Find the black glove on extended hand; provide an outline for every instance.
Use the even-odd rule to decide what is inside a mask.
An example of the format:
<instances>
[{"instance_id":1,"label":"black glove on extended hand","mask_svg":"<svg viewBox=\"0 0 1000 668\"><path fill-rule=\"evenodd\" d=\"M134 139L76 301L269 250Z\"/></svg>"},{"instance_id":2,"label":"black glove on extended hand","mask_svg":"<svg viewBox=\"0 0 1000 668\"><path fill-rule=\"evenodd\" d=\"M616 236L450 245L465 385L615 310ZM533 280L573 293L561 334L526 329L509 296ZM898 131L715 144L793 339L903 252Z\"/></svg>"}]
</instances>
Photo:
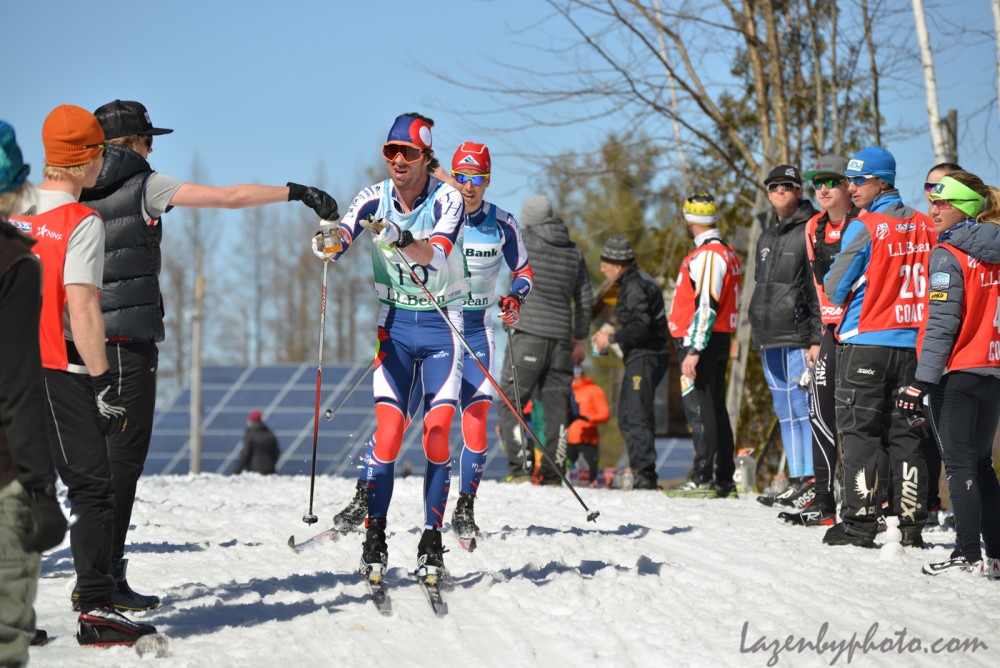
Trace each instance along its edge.
<instances>
[{"instance_id":1,"label":"black glove on extended hand","mask_svg":"<svg viewBox=\"0 0 1000 668\"><path fill-rule=\"evenodd\" d=\"M933 385L915 379L909 386L899 388L896 403L897 411L905 418L911 426L921 426L925 421L925 414L923 408L926 401L926 396Z\"/></svg>"},{"instance_id":2,"label":"black glove on extended hand","mask_svg":"<svg viewBox=\"0 0 1000 668\"><path fill-rule=\"evenodd\" d=\"M91 379L95 394L98 423L102 432L106 435L112 435L124 431L127 422L126 410L114 384L114 379L109 370L102 374Z\"/></svg>"},{"instance_id":3,"label":"black glove on extended hand","mask_svg":"<svg viewBox=\"0 0 1000 668\"><path fill-rule=\"evenodd\" d=\"M333 222L339 219L338 205L334 198L324 191L317 188L305 186L290 182L286 184L289 189L289 201L301 201L312 209L321 219Z\"/></svg>"},{"instance_id":4,"label":"black glove on extended hand","mask_svg":"<svg viewBox=\"0 0 1000 668\"><path fill-rule=\"evenodd\" d=\"M42 552L58 545L62 542L67 528L67 521L55 496L54 484L50 482L42 489L31 490L27 491L29 508L35 521L35 526L33 532L20 538L25 552Z\"/></svg>"}]
</instances>

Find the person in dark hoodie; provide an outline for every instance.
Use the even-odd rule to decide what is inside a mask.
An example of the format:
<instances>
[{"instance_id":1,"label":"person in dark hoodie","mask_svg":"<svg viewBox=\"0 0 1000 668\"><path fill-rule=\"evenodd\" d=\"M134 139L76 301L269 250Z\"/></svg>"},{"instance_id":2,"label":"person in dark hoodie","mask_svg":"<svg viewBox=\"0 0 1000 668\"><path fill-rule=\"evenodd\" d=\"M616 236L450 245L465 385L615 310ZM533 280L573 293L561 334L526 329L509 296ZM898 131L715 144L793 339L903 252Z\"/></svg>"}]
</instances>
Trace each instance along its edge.
<instances>
[{"instance_id":1,"label":"person in dark hoodie","mask_svg":"<svg viewBox=\"0 0 1000 668\"><path fill-rule=\"evenodd\" d=\"M243 441L243 448L237 460L233 473L238 474L247 471L267 475L276 473L276 465L280 455L280 449L278 441L272 430L263 422L261 410L253 410L248 415L247 426Z\"/></svg>"},{"instance_id":2,"label":"person in dark hoodie","mask_svg":"<svg viewBox=\"0 0 1000 668\"><path fill-rule=\"evenodd\" d=\"M667 344L667 318L662 291L653 278L635 264L635 255L629 240L621 235L611 235L601 250L600 270L607 280L617 283L620 288L615 307L615 315L619 327L612 329L603 327L591 336L591 343L598 352L603 353L613 344L618 344L623 351L624 377L618 402L618 425L625 442L636 489L657 489L654 400L656 390L669 365L669 352Z\"/></svg>"},{"instance_id":3,"label":"person in dark hoodie","mask_svg":"<svg viewBox=\"0 0 1000 668\"><path fill-rule=\"evenodd\" d=\"M758 501L769 506L777 504L799 510L808 506L815 497L808 390L799 385L810 359L814 359L819 348L821 324L819 303L814 289L806 248L805 225L817 213L810 201L802 196L802 180L798 169L790 165L779 165L771 171L764 183L774 212L761 214L762 233L758 240L754 288L749 309L749 316L754 347L760 349L764 374L772 394L773 407L778 420L790 478L788 488L779 494L758 497Z\"/></svg>"},{"instance_id":4,"label":"person in dark hoodie","mask_svg":"<svg viewBox=\"0 0 1000 668\"><path fill-rule=\"evenodd\" d=\"M246 208L287 201L301 201L325 221L338 219L336 200L321 190L292 183L279 187L253 184L215 187L185 182L154 171L148 162L154 137L174 132L170 129L153 127L147 110L140 102L116 100L97 108L95 114L106 136L105 162L95 187L82 191L81 202L97 211L106 223L105 259L101 303L107 338L107 355L130 418L125 432L107 439L114 479L113 572L117 585L114 601L118 609L141 610L158 607L159 597L133 592L126 578L125 544L138 483L149 448L155 407L159 343L164 339L163 306L158 277L161 264L161 216L174 206L193 208Z\"/></svg>"},{"instance_id":5,"label":"person in dark hoodie","mask_svg":"<svg viewBox=\"0 0 1000 668\"><path fill-rule=\"evenodd\" d=\"M991 449L1000 416L1000 227L1000 192L969 172L955 171L941 178L929 194L931 215L939 243L930 254L928 315L917 367L910 384L900 391L896 409L911 422L925 419L930 423L946 467L949 493L955 514L958 547L949 560L924 565L923 573L966 572L1000 581L1000 483L993 465ZM984 560L979 539L984 539L986 555Z\"/></svg>"},{"instance_id":6,"label":"person in dark hoodie","mask_svg":"<svg viewBox=\"0 0 1000 668\"><path fill-rule=\"evenodd\" d=\"M853 203L863 211L843 229L841 248L824 280L824 290L831 304L845 308L836 333L838 343L835 394L836 420L842 441L842 479L841 522L831 527L823 537L824 544L872 547L877 530L878 490L887 484L877 475L876 459L883 448L888 451L891 471L889 514L898 515L903 546L923 548L922 529L926 521L927 472L919 444L923 430L896 414L894 392L914 376L918 332L926 321L927 265L936 236L930 217L904 205L895 186L896 164L891 152L873 145L858 152L849 161L845 174Z\"/></svg>"},{"instance_id":7,"label":"person in dark hoodie","mask_svg":"<svg viewBox=\"0 0 1000 668\"><path fill-rule=\"evenodd\" d=\"M551 459L561 467L566 456L567 438L567 418L574 368L585 360L593 294L585 262L579 249L570 239L567 227L562 220L554 216L551 203L546 196L532 195L522 205L520 221L524 229L523 239L535 276L530 300L521 305L519 320L509 328L509 337L500 383L502 391L511 399L520 398L522 405L538 390L545 419L545 448ZM522 433L517 419L506 406L500 406L499 423L510 472L508 481L531 481L533 473L533 451L530 437ZM561 484L559 472L544 458L540 470L542 484Z\"/></svg>"}]
</instances>

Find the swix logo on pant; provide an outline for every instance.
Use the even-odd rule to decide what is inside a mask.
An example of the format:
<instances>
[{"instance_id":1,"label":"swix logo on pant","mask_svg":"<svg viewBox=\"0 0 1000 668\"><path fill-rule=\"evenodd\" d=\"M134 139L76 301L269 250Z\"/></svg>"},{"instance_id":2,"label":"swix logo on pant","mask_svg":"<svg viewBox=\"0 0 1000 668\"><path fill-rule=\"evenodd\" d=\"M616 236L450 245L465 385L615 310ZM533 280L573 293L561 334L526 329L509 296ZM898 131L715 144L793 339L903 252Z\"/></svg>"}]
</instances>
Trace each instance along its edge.
<instances>
[{"instance_id":1,"label":"swix logo on pant","mask_svg":"<svg viewBox=\"0 0 1000 668\"><path fill-rule=\"evenodd\" d=\"M900 512L901 518L909 519L911 522L915 522L915 513L920 506L917 493L918 489L918 480L919 476L917 468L910 466L908 462L903 462L903 478L901 491Z\"/></svg>"}]
</instances>

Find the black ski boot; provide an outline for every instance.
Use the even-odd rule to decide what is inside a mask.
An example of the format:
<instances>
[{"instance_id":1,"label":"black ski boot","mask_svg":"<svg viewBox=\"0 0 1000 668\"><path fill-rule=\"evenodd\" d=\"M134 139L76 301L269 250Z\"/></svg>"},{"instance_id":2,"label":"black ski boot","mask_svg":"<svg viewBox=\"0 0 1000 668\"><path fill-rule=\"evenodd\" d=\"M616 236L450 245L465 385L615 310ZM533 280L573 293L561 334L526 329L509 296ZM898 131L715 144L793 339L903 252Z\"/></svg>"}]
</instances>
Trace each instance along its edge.
<instances>
[{"instance_id":1,"label":"black ski boot","mask_svg":"<svg viewBox=\"0 0 1000 668\"><path fill-rule=\"evenodd\" d=\"M333 518L333 525L336 530L342 532L351 532L363 523L367 515L368 510L367 501L367 483L363 480L358 480L356 484L356 490L355 495L346 507Z\"/></svg>"},{"instance_id":2,"label":"black ski boot","mask_svg":"<svg viewBox=\"0 0 1000 668\"><path fill-rule=\"evenodd\" d=\"M418 577L425 577L429 575L435 575L442 578L446 573L443 559L443 555L446 550L443 548L441 531L433 529L425 529L418 545L418 561L416 573Z\"/></svg>"},{"instance_id":3,"label":"black ski boot","mask_svg":"<svg viewBox=\"0 0 1000 668\"><path fill-rule=\"evenodd\" d=\"M387 523L385 518L369 518L366 533L366 537L362 547L362 555L359 570L362 576L372 579L381 579L387 567L388 553L385 530Z\"/></svg>"},{"instance_id":4,"label":"black ski boot","mask_svg":"<svg viewBox=\"0 0 1000 668\"><path fill-rule=\"evenodd\" d=\"M120 645L132 646L142 636L156 633L156 628L151 625L134 622L115 610L112 605L94 607L84 606L78 620L77 640L80 645L89 645L102 647Z\"/></svg>"},{"instance_id":5,"label":"black ski boot","mask_svg":"<svg viewBox=\"0 0 1000 668\"><path fill-rule=\"evenodd\" d=\"M154 595L143 595L132 590L126 579L128 559L117 559L112 561L111 568L111 574L116 584L116 589L112 595L112 601L115 608L119 610L138 611L148 610L157 608L161 603L160 598Z\"/></svg>"},{"instance_id":6,"label":"black ski boot","mask_svg":"<svg viewBox=\"0 0 1000 668\"><path fill-rule=\"evenodd\" d=\"M456 534L460 539L466 540L470 540L478 537L480 532L479 528L476 524L474 516L474 509L475 495L471 493L460 493L453 513L452 524Z\"/></svg>"}]
</instances>

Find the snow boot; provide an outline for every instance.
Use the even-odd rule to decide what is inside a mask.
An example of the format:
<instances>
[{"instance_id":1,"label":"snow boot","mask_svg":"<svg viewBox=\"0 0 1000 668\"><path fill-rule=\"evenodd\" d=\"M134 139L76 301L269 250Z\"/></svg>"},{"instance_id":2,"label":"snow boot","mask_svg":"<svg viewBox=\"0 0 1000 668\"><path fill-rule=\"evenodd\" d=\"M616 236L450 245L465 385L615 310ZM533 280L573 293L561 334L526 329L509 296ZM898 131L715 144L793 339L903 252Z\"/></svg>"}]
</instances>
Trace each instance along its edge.
<instances>
[{"instance_id":1,"label":"snow boot","mask_svg":"<svg viewBox=\"0 0 1000 668\"><path fill-rule=\"evenodd\" d=\"M386 525L386 518L369 518L366 533L366 537L362 547L362 555L359 570L362 575L367 578L372 578L373 574L379 579L387 568L388 554L385 531Z\"/></svg>"},{"instance_id":2,"label":"snow boot","mask_svg":"<svg viewBox=\"0 0 1000 668\"><path fill-rule=\"evenodd\" d=\"M98 646L103 647L121 645L131 646L142 636L156 633L155 626L134 622L115 610L112 605L84 609L79 616L78 621L77 640L80 645Z\"/></svg>"},{"instance_id":3,"label":"snow boot","mask_svg":"<svg viewBox=\"0 0 1000 668\"><path fill-rule=\"evenodd\" d=\"M475 495L471 493L460 493L453 513L452 522L452 526L457 536L461 539L472 539L478 537L480 532L479 528L476 524L474 516L474 509Z\"/></svg>"},{"instance_id":4,"label":"snow boot","mask_svg":"<svg viewBox=\"0 0 1000 668\"><path fill-rule=\"evenodd\" d=\"M445 575L443 555L446 550L443 548L441 532L434 529L425 529L418 545L418 561L416 573L420 578L429 575L436 575L440 577Z\"/></svg>"},{"instance_id":5,"label":"snow boot","mask_svg":"<svg viewBox=\"0 0 1000 668\"><path fill-rule=\"evenodd\" d=\"M116 588L112 595L112 603L117 610L140 611L154 609L161 605L161 599L154 595L146 595L140 594L131 589L126 578L128 559L116 559L112 561L110 572L116 583Z\"/></svg>"},{"instance_id":6,"label":"snow boot","mask_svg":"<svg viewBox=\"0 0 1000 668\"><path fill-rule=\"evenodd\" d=\"M905 525L900 527L902 535L900 543L906 547L912 547L922 549L926 547L922 537L922 525Z\"/></svg>"},{"instance_id":7,"label":"snow boot","mask_svg":"<svg viewBox=\"0 0 1000 668\"><path fill-rule=\"evenodd\" d=\"M368 510L367 499L367 482L363 480L358 480L356 484L356 491L354 497L344 509L333 518L333 525L336 530L342 532L350 532L363 523L367 515Z\"/></svg>"},{"instance_id":8,"label":"snow boot","mask_svg":"<svg viewBox=\"0 0 1000 668\"><path fill-rule=\"evenodd\" d=\"M1000 580L1000 559L986 557L981 561L971 565L971 571L972 575L987 578L991 580Z\"/></svg>"},{"instance_id":9,"label":"snow boot","mask_svg":"<svg viewBox=\"0 0 1000 668\"><path fill-rule=\"evenodd\" d=\"M869 536L851 533L844 523L837 523L825 532L823 543L831 546L852 545L867 548L874 548L874 536Z\"/></svg>"}]
</instances>

